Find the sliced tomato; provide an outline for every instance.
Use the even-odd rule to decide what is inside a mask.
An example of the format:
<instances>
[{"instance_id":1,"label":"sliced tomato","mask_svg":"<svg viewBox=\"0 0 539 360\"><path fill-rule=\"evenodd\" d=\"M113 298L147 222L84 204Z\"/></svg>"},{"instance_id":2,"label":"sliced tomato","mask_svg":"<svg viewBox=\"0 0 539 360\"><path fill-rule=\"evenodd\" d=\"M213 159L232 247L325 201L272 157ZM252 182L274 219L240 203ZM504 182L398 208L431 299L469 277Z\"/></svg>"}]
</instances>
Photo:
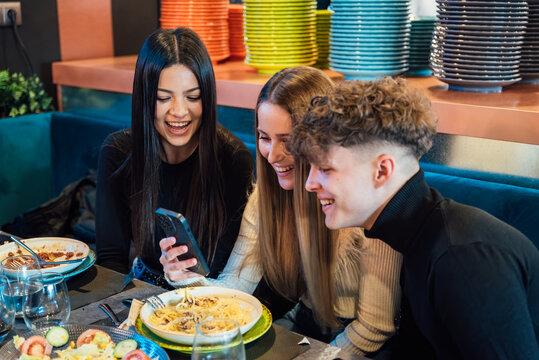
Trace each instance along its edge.
<instances>
[{"instance_id":1,"label":"sliced tomato","mask_svg":"<svg viewBox=\"0 0 539 360\"><path fill-rule=\"evenodd\" d=\"M151 358L146 355L142 350L138 349L137 349L127 353L121 360L151 360Z\"/></svg>"},{"instance_id":2,"label":"sliced tomato","mask_svg":"<svg viewBox=\"0 0 539 360\"><path fill-rule=\"evenodd\" d=\"M109 335L106 333L100 330L94 329L90 329L85 331L78 337L76 344L77 348L82 346L82 345L91 343L94 339L97 334L100 334L100 336L104 336L108 338L109 341L112 341Z\"/></svg>"},{"instance_id":3,"label":"sliced tomato","mask_svg":"<svg viewBox=\"0 0 539 360\"><path fill-rule=\"evenodd\" d=\"M34 335L27 339L22 345L20 351L20 355L29 355L44 358L42 357L50 355L52 351L52 347L43 336Z\"/></svg>"}]
</instances>

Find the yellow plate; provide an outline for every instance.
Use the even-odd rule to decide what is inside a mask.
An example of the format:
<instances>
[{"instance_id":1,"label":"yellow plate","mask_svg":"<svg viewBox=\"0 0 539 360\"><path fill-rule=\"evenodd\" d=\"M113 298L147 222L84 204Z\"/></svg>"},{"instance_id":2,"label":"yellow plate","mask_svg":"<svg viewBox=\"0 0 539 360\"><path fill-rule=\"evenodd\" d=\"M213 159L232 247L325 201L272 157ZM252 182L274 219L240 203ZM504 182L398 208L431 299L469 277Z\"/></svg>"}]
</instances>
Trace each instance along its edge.
<instances>
[{"instance_id":1,"label":"yellow plate","mask_svg":"<svg viewBox=\"0 0 539 360\"><path fill-rule=\"evenodd\" d=\"M149 330L144 324L140 318L137 318L135 326L137 332L141 335L155 342L161 347L185 353L192 353L192 347L193 346L175 343L160 337ZM271 326L272 322L272 315L268 308L262 304L263 312L262 310L262 315L252 328L243 335L243 341L245 345L259 338L267 332Z\"/></svg>"},{"instance_id":2,"label":"yellow plate","mask_svg":"<svg viewBox=\"0 0 539 360\"><path fill-rule=\"evenodd\" d=\"M277 36L265 35L263 36L254 36L244 37L244 41L246 45L257 45L262 43L269 44L284 45L288 44L305 45L316 44L316 36L296 37L292 38L285 36Z\"/></svg>"},{"instance_id":3,"label":"yellow plate","mask_svg":"<svg viewBox=\"0 0 539 360\"><path fill-rule=\"evenodd\" d=\"M265 64L249 63L246 59L245 63L257 69L260 74L268 74L270 75L275 73L276 72L285 68L300 65L305 65L310 66L314 65L315 61L314 61L307 63L302 63L304 62L298 63L276 64Z\"/></svg>"},{"instance_id":4,"label":"yellow plate","mask_svg":"<svg viewBox=\"0 0 539 360\"><path fill-rule=\"evenodd\" d=\"M252 56L254 55L272 57L272 56L279 57L290 55L293 56L311 56L316 53L316 49L312 48L300 49L293 49L285 50L277 49L279 50L270 49L266 50L246 48L246 51Z\"/></svg>"}]
</instances>

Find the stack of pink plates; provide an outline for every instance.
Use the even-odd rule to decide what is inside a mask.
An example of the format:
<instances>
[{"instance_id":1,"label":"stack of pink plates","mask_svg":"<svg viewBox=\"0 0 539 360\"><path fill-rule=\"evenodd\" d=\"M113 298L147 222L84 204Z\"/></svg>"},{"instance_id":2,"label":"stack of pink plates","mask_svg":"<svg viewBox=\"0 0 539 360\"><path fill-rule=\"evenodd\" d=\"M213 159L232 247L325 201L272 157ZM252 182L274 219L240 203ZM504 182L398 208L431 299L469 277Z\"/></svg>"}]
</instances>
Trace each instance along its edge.
<instances>
[{"instance_id":1,"label":"stack of pink plates","mask_svg":"<svg viewBox=\"0 0 539 360\"><path fill-rule=\"evenodd\" d=\"M243 60L245 57L245 47L243 41L243 4L230 4L229 7L229 44L231 56L232 57Z\"/></svg>"},{"instance_id":2,"label":"stack of pink plates","mask_svg":"<svg viewBox=\"0 0 539 360\"><path fill-rule=\"evenodd\" d=\"M525 0L469 0L465 1L445 0L437 0L437 19L431 49L430 63L434 76L449 85L449 89L480 92L500 92L503 87L520 81L519 66L524 35L528 21L528 6Z\"/></svg>"},{"instance_id":3,"label":"stack of pink plates","mask_svg":"<svg viewBox=\"0 0 539 360\"><path fill-rule=\"evenodd\" d=\"M160 18L161 28L174 29L181 26L191 28L198 34L205 44L211 57L213 63L230 57L229 40L228 9L229 4L228 0L161 0Z\"/></svg>"}]
</instances>

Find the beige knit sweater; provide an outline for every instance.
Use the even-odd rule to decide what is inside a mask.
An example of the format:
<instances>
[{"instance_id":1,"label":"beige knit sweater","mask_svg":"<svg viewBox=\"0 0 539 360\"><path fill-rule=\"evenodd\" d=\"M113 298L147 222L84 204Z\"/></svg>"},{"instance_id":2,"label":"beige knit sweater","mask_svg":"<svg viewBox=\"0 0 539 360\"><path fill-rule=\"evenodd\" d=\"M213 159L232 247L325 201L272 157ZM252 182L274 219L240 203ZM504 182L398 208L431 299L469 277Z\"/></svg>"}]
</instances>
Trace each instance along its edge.
<instances>
[{"instance_id":1,"label":"beige knit sweater","mask_svg":"<svg viewBox=\"0 0 539 360\"><path fill-rule=\"evenodd\" d=\"M355 353L364 354L378 350L395 331L395 320L400 304L400 295L399 276L403 257L382 241L366 238L359 227L340 232L339 241L338 262L336 272L336 282L335 314L341 318L355 318L335 339L331 344ZM225 268L217 279L201 278L190 279L183 282L170 284L175 287L198 286L219 286L239 289L252 294L263 275L261 265L252 261L242 267L245 257L254 250L258 240L258 197L255 189L249 199L244 212L238 238ZM303 300L309 307L309 301Z\"/></svg>"}]
</instances>

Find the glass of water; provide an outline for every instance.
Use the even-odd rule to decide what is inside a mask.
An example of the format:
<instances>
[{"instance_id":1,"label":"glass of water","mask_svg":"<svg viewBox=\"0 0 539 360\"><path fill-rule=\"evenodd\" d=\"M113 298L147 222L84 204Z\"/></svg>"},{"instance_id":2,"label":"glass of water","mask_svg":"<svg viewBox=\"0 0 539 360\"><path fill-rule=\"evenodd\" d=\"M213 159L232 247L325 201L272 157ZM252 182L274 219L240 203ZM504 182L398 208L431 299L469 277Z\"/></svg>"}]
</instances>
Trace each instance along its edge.
<instances>
[{"instance_id":1,"label":"glass of water","mask_svg":"<svg viewBox=\"0 0 539 360\"><path fill-rule=\"evenodd\" d=\"M235 321L230 319L209 318L197 324L195 334L191 359L194 360L245 360L245 350L239 324Z\"/></svg>"},{"instance_id":2,"label":"glass of water","mask_svg":"<svg viewBox=\"0 0 539 360\"><path fill-rule=\"evenodd\" d=\"M1 274L7 277L10 282L15 312L16 317L22 317L22 305L28 293L38 292L41 286L41 268L37 259L30 255L17 255L6 258L0 262L0 268Z\"/></svg>"},{"instance_id":3,"label":"glass of water","mask_svg":"<svg viewBox=\"0 0 539 360\"><path fill-rule=\"evenodd\" d=\"M0 275L0 344L10 331L13 326L15 315L13 299L11 289L10 282L7 277Z\"/></svg>"},{"instance_id":4,"label":"glass of water","mask_svg":"<svg viewBox=\"0 0 539 360\"><path fill-rule=\"evenodd\" d=\"M30 277L28 284L37 283L41 280L42 282L39 291L35 292L28 291L28 294L23 304L22 311L24 320L28 328L33 330L46 327L55 326L61 326L66 324L69 318L71 309L69 296L67 286L63 275L59 273L49 272L35 278Z\"/></svg>"}]
</instances>

